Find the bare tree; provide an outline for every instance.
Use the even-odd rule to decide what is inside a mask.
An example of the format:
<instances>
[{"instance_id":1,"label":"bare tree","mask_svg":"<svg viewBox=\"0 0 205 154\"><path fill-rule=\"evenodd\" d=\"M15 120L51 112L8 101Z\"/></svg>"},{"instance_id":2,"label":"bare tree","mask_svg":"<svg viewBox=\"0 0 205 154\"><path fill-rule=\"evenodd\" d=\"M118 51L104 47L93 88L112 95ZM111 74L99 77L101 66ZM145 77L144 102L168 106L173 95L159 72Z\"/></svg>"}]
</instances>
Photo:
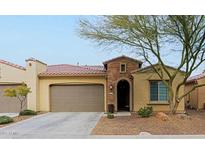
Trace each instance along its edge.
<instances>
[{"instance_id":1,"label":"bare tree","mask_svg":"<svg viewBox=\"0 0 205 154\"><path fill-rule=\"evenodd\" d=\"M127 52L133 52L137 55L141 57L151 66L154 71L160 78L167 87L169 92L170 112L175 113L180 102L185 96L195 89L205 85L198 85L194 86L191 90L181 95L180 95L179 91L181 87L185 84L188 78L196 68L200 66L205 60L204 52L205 44L205 20L204 16L101 16L98 20L92 21L88 19L80 19L80 26L79 30L82 37L92 40L100 46L111 47L117 48L116 47L126 48ZM165 51L164 46L168 44L174 47L175 52L177 52L180 57L178 64L174 72L170 73L164 59L171 51ZM173 88L173 82L176 78L178 73L184 73L184 78L182 82L178 84L176 88ZM169 80L164 79L165 74ZM156 66L155 61L157 64Z\"/></svg>"}]
</instances>

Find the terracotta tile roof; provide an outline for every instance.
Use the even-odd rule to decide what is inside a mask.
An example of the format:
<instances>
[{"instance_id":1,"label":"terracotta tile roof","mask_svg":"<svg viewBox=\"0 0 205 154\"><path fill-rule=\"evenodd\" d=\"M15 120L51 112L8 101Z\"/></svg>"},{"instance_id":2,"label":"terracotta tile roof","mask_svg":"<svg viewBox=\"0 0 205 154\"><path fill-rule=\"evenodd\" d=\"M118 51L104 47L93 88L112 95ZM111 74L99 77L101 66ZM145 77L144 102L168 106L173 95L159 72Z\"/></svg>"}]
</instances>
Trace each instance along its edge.
<instances>
[{"instance_id":1,"label":"terracotta tile roof","mask_svg":"<svg viewBox=\"0 0 205 154\"><path fill-rule=\"evenodd\" d=\"M136 59L123 55L106 61L102 63L104 64L104 65L112 61L122 58L127 58L127 59L140 63L140 64L144 63Z\"/></svg>"},{"instance_id":2,"label":"terracotta tile roof","mask_svg":"<svg viewBox=\"0 0 205 154\"><path fill-rule=\"evenodd\" d=\"M8 65L15 68L23 70L27 70L22 66L18 65L4 60L0 60L0 63L3 64Z\"/></svg>"},{"instance_id":3,"label":"terracotta tile roof","mask_svg":"<svg viewBox=\"0 0 205 154\"><path fill-rule=\"evenodd\" d=\"M86 66L81 66L65 64L62 64L58 65L52 65L48 66L46 71L39 74L39 76L100 76L105 75L106 71L105 72L104 66L90 66L84 65Z\"/></svg>"},{"instance_id":4,"label":"terracotta tile roof","mask_svg":"<svg viewBox=\"0 0 205 154\"><path fill-rule=\"evenodd\" d=\"M190 77L188 79L186 83L189 83L194 82L200 79L205 77L205 73L201 73L201 74Z\"/></svg>"}]
</instances>

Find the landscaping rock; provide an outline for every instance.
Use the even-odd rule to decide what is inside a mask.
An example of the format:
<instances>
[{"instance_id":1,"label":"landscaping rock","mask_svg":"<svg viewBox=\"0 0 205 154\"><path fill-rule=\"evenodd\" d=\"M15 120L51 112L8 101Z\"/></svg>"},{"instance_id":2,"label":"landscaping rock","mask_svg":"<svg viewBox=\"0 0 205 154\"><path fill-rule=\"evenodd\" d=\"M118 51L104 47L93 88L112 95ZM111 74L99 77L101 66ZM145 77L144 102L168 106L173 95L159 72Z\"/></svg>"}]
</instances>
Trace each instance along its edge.
<instances>
[{"instance_id":1,"label":"landscaping rock","mask_svg":"<svg viewBox=\"0 0 205 154\"><path fill-rule=\"evenodd\" d=\"M140 132L139 135L143 136L147 136L152 135L148 132Z\"/></svg>"},{"instance_id":2,"label":"landscaping rock","mask_svg":"<svg viewBox=\"0 0 205 154\"><path fill-rule=\"evenodd\" d=\"M185 114L178 114L177 117L184 120L184 119L189 120L191 120L191 117L189 115Z\"/></svg>"},{"instance_id":3,"label":"landscaping rock","mask_svg":"<svg viewBox=\"0 0 205 154\"><path fill-rule=\"evenodd\" d=\"M156 112L156 118L161 119L159 120L165 121L169 120L169 119L168 115L162 112L158 112L157 114Z\"/></svg>"}]
</instances>

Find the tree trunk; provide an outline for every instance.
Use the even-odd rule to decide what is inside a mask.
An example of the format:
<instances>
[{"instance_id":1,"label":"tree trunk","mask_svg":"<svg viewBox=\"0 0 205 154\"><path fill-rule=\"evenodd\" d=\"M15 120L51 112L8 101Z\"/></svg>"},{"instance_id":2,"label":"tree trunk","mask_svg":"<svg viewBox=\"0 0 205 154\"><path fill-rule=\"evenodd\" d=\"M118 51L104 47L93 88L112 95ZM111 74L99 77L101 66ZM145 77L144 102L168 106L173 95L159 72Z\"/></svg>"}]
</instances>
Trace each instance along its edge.
<instances>
[{"instance_id":1,"label":"tree trunk","mask_svg":"<svg viewBox=\"0 0 205 154\"><path fill-rule=\"evenodd\" d=\"M179 85L176 89L175 96L175 101L174 99L175 103L174 101L174 107L172 111L173 114L175 114L177 110L178 106L180 102L179 97L179 91L180 87Z\"/></svg>"},{"instance_id":2,"label":"tree trunk","mask_svg":"<svg viewBox=\"0 0 205 154\"><path fill-rule=\"evenodd\" d=\"M172 113L175 114L177 110L179 103L179 102L176 98L175 101L174 107Z\"/></svg>"},{"instance_id":3,"label":"tree trunk","mask_svg":"<svg viewBox=\"0 0 205 154\"><path fill-rule=\"evenodd\" d=\"M20 102L20 113L22 110L23 106L23 102Z\"/></svg>"},{"instance_id":4,"label":"tree trunk","mask_svg":"<svg viewBox=\"0 0 205 154\"><path fill-rule=\"evenodd\" d=\"M27 101L27 97L25 96L22 100L21 98L20 105L21 103L20 108L20 113L22 111L24 106L26 105Z\"/></svg>"},{"instance_id":5,"label":"tree trunk","mask_svg":"<svg viewBox=\"0 0 205 154\"><path fill-rule=\"evenodd\" d=\"M22 102L19 104L21 104L20 107L20 113L22 110Z\"/></svg>"},{"instance_id":6,"label":"tree trunk","mask_svg":"<svg viewBox=\"0 0 205 154\"><path fill-rule=\"evenodd\" d=\"M170 113L173 113L174 105L174 98L173 91L171 90L169 90L169 97L168 101L170 106Z\"/></svg>"}]
</instances>

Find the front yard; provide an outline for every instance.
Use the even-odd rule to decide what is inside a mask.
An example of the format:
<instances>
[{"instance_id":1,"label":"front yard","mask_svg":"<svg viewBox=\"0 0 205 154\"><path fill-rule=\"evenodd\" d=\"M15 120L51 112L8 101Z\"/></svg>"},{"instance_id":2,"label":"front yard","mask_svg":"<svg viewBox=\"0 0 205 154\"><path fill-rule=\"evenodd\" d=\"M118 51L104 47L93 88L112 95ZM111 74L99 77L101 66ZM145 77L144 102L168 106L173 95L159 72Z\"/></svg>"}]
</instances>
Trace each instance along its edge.
<instances>
[{"instance_id":1,"label":"front yard","mask_svg":"<svg viewBox=\"0 0 205 154\"><path fill-rule=\"evenodd\" d=\"M32 116L37 116L35 115L18 115L14 117L10 117L13 119L13 122L5 124L0 124L0 128L7 126L11 124L17 123L17 122L25 120L34 117ZM47 112L37 112L36 114L38 115L46 113Z\"/></svg>"},{"instance_id":2,"label":"front yard","mask_svg":"<svg viewBox=\"0 0 205 154\"><path fill-rule=\"evenodd\" d=\"M92 132L92 135L137 135L141 132L147 132L152 134L153 135L205 135L205 111L198 112L194 111L189 111L188 113L190 117L191 118L180 118L179 115L169 115L169 120L165 121L163 121L159 119L154 116L152 116L148 118L142 118L137 115L138 114L133 114L130 116L116 117L113 119L109 119L106 117L102 117Z\"/></svg>"}]
</instances>

